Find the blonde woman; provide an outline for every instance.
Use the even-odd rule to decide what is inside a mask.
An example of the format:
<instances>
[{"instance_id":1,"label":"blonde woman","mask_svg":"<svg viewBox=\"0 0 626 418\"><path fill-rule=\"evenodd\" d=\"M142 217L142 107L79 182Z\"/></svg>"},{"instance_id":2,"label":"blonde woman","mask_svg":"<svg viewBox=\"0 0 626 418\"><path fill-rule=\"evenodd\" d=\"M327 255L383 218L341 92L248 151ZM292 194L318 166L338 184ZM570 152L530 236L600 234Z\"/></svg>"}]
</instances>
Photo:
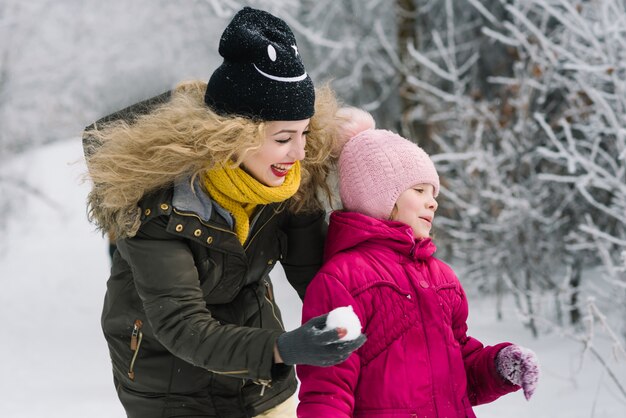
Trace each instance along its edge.
<instances>
[{"instance_id":1,"label":"blonde woman","mask_svg":"<svg viewBox=\"0 0 626 418\"><path fill-rule=\"evenodd\" d=\"M219 49L224 61L207 82L185 82L172 91L109 116L89 127L84 134L85 153L93 188L88 199L90 217L100 229L116 234L117 244L102 315L102 325L111 355L116 390L129 418L295 416L294 394L296 387L293 364L329 366L343 361L364 342L364 337L348 342L338 341L345 329L325 330L325 314L294 330L284 332L280 311L275 304L269 272L279 260L289 280L302 298L307 284L321 265L326 217L317 192L329 190L326 181L337 148L334 137L340 123L336 101L328 88L316 92L300 58L293 33L283 21L261 10L245 8L235 16L222 35Z\"/></svg>"}]
</instances>

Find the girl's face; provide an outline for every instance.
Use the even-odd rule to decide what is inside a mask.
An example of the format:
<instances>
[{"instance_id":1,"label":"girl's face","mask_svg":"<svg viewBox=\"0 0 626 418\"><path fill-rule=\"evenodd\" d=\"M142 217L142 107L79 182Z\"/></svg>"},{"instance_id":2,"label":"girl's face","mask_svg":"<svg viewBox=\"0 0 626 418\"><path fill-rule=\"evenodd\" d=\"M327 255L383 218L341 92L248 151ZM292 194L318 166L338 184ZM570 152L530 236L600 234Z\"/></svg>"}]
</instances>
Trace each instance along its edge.
<instances>
[{"instance_id":1,"label":"girl's face","mask_svg":"<svg viewBox=\"0 0 626 418\"><path fill-rule=\"evenodd\" d=\"M421 239L429 237L435 213L438 207L437 202L434 197L434 187L429 184L418 184L404 191L397 200L391 216L392 220L401 222L410 226L413 230L414 239Z\"/></svg>"},{"instance_id":2,"label":"girl's face","mask_svg":"<svg viewBox=\"0 0 626 418\"><path fill-rule=\"evenodd\" d=\"M306 136L308 132L310 119L295 121L274 121L266 122L266 136L263 141L262 147L245 156L241 167L258 181L267 186L274 187L282 185L287 174L296 161L302 160L305 156Z\"/></svg>"}]
</instances>

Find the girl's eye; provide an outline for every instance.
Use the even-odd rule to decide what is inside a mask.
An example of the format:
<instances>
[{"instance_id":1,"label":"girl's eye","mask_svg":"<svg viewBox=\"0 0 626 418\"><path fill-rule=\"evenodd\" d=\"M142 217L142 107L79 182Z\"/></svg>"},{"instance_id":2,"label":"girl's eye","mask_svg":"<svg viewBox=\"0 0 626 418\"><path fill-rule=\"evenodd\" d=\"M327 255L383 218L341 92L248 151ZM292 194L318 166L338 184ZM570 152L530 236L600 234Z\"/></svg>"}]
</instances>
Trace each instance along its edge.
<instances>
[{"instance_id":1,"label":"girl's eye","mask_svg":"<svg viewBox=\"0 0 626 418\"><path fill-rule=\"evenodd\" d=\"M422 188L414 188L416 189L413 189L419 193L423 193L424 191L424 189Z\"/></svg>"},{"instance_id":2,"label":"girl's eye","mask_svg":"<svg viewBox=\"0 0 626 418\"><path fill-rule=\"evenodd\" d=\"M275 140L277 143L283 144L287 143L292 139L290 138L287 139Z\"/></svg>"}]
</instances>

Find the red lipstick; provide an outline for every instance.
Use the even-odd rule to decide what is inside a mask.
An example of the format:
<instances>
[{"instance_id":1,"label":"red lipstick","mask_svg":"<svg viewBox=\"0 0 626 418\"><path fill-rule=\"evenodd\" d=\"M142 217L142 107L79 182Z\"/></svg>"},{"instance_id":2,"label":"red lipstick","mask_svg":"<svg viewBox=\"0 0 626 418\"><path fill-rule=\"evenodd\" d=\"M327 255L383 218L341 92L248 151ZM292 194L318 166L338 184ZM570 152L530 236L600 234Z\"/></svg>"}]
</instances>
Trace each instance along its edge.
<instances>
[{"instance_id":1,"label":"red lipstick","mask_svg":"<svg viewBox=\"0 0 626 418\"><path fill-rule=\"evenodd\" d=\"M290 166L286 169L283 169L279 168L274 165L271 166L272 173L276 176L278 177L282 177L286 176L289 171L289 170L293 164L294 163L286 163L281 165L286 165Z\"/></svg>"}]
</instances>

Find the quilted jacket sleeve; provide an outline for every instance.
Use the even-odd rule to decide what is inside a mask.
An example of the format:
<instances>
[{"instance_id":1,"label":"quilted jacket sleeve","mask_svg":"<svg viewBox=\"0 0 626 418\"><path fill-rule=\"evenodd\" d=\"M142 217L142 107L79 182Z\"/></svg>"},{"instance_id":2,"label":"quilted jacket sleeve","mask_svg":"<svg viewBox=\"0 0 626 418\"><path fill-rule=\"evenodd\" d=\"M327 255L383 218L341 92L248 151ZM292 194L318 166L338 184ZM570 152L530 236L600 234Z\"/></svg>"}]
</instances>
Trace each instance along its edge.
<instances>
[{"instance_id":1,"label":"quilted jacket sleeve","mask_svg":"<svg viewBox=\"0 0 626 418\"><path fill-rule=\"evenodd\" d=\"M520 387L512 384L500 376L496 369L495 360L497 353L503 348L512 344L507 342L501 343L494 346L485 346L478 340L467 335L468 302L465 293L459 283L460 301L453 314L453 329L454 335L461 347L466 372L468 397L472 405L478 405L491 402L508 393L517 391Z\"/></svg>"},{"instance_id":2,"label":"quilted jacket sleeve","mask_svg":"<svg viewBox=\"0 0 626 418\"><path fill-rule=\"evenodd\" d=\"M252 328L221 324L213 318L205 303L191 250L184 240L174 238L165 231L165 219L156 218L143 226L135 237L118 241L118 248L122 256L131 266L135 287L141 299L147 319L160 343L176 356L194 365L219 373L224 373L243 378L271 380L274 344L281 331Z\"/></svg>"},{"instance_id":3,"label":"quilted jacket sleeve","mask_svg":"<svg viewBox=\"0 0 626 418\"><path fill-rule=\"evenodd\" d=\"M354 393L358 380L360 369L360 360L358 350L344 362L331 367L320 367L301 365L296 366L297 373L301 383L299 395L298 418L320 417L333 418L345 418L352 417L354 406ZM310 284L307 290L303 306L302 323L307 322L311 318L328 312L338 307L352 306L363 325L363 318L359 308L353 298L342 284L336 278L320 272Z\"/></svg>"}]
</instances>

